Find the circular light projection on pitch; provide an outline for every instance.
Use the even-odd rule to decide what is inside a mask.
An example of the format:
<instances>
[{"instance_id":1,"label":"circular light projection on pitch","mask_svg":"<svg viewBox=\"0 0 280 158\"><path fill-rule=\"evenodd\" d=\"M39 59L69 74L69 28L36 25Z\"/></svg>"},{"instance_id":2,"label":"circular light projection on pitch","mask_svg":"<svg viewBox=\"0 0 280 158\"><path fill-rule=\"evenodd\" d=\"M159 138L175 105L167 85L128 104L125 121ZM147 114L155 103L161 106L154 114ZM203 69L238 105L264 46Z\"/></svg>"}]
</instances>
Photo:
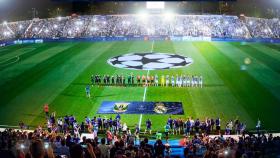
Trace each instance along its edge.
<instances>
[{"instance_id":1,"label":"circular light projection on pitch","mask_svg":"<svg viewBox=\"0 0 280 158\"><path fill-rule=\"evenodd\" d=\"M111 65L115 67L120 68L138 70L153 70L166 69L179 68L183 67L188 66L193 63L193 62L192 58L186 57L179 55L175 54L163 53L150 52L152 53L135 53L122 55L110 58L107 62Z\"/></svg>"}]
</instances>

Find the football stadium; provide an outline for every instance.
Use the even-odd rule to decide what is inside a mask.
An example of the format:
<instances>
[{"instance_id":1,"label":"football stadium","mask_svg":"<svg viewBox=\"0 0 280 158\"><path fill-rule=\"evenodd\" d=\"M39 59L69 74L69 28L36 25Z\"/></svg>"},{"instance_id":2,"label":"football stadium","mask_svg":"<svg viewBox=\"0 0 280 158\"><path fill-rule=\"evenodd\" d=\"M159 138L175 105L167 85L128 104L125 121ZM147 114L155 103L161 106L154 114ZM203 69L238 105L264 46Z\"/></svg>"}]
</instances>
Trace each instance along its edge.
<instances>
[{"instance_id":1,"label":"football stadium","mask_svg":"<svg viewBox=\"0 0 280 158\"><path fill-rule=\"evenodd\" d=\"M185 1L134 1L46 0L39 1L29 0L25 2L18 0L0 0L0 96L0 157L63 158L138 158L200 157L280 157L280 124L279 119L280 101L280 2L276 0Z\"/></svg>"}]
</instances>

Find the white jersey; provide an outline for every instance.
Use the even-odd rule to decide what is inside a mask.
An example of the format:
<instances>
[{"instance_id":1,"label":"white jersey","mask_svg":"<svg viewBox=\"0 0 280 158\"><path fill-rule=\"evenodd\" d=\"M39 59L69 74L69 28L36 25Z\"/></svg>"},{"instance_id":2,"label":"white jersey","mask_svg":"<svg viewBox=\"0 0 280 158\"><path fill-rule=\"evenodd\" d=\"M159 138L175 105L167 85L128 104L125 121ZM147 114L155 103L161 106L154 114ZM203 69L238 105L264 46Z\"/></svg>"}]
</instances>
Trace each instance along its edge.
<instances>
[{"instance_id":1,"label":"white jersey","mask_svg":"<svg viewBox=\"0 0 280 158\"><path fill-rule=\"evenodd\" d=\"M182 76L178 78L178 87L181 87L182 85L182 79L183 81Z\"/></svg>"},{"instance_id":2,"label":"white jersey","mask_svg":"<svg viewBox=\"0 0 280 158\"><path fill-rule=\"evenodd\" d=\"M182 81L183 83L184 88L187 84L187 80L185 76L184 76L182 80L184 81Z\"/></svg>"},{"instance_id":3,"label":"white jersey","mask_svg":"<svg viewBox=\"0 0 280 158\"><path fill-rule=\"evenodd\" d=\"M169 76L167 74L166 79L166 84L168 87L169 81Z\"/></svg>"},{"instance_id":4,"label":"white jersey","mask_svg":"<svg viewBox=\"0 0 280 158\"><path fill-rule=\"evenodd\" d=\"M155 83L158 83L158 77L159 76L155 75Z\"/></svg>"}]
</instances>

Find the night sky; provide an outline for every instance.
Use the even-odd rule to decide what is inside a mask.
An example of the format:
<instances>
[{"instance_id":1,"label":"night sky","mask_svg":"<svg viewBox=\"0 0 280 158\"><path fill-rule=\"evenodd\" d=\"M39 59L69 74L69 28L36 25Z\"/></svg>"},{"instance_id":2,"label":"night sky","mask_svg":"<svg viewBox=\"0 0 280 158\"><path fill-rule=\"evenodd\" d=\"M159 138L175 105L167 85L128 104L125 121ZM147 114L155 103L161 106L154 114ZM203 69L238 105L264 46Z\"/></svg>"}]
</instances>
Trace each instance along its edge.
<instances>
[{"instance_id":1,"label":"night sky","mask_svg":"<svg viewBox=\"0 0 280 158\"><path fill-rule=\"evenodd\" d=\"M10 21L21 19L31 19L32 17L32 8L36 8L38 11L38 16L44 18L48 16L48 10L52 10L59 7L65 8L65 11L68 13L79 11L81 8L81 6L77 7L77 3L65 2L56 2L59 1L66 1L64 0L0 0L0 22L5 20ZM242 11L246 9L246 7L252 7L253 5L257 8L263 7L262 8L262 10L266 10L268 8L278 8L280 13L280 0L237 0L237 2L238 8L242 8L242 10L238 10L238 11Z\"/></svg>"}]
</instances>

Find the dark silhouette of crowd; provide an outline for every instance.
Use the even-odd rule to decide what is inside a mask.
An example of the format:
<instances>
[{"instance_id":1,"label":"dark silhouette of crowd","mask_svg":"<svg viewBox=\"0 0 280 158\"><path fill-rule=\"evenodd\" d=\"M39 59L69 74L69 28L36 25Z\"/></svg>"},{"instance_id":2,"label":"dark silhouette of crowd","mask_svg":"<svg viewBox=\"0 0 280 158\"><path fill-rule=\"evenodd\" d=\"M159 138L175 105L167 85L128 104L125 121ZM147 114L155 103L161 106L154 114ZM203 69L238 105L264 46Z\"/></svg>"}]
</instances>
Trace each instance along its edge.
<instances>
[{"instance_id":1,"label":"dark silhouette of crowd","mask_svg":"<svg viewBox=\"0 0 280 158\"><path fill-rule=\"evenodd\" d=\"M221 128L221 122L220 118L213 119L207 118L204 120L189 118L185 119L169 117L164 128L152 132L152 120L148 119L146 123L147 128L141 131L138 124L135 124L134 129L130 129L119 114L115 118L97 117L85 117L85 119L80 125L73 115L67 115L63 118L55 118L55 113L49 114L48 110L46 114L47 124L46 128L39 126L33 131L26 129L29 127L22 122L18 126L22 129L5 129L0 132L0 157L37 158L120 158L135 158L190 157L204 157L208 158L223 157L275 157L280 155L280 137L262 133L260 119L257 123L257 134L249 133L246 129L242 130L239 127L244 124L237 119L233 121L228 121L225 128ZM173 152L173 148L179 148L182 152ZM179 140L177 144L172 143L172 139ZM80 136L85 133L89 135ZM161 131L166 135L162 136Z\"/></svg>"},{"instance_id":2,"label":"dark silhouette of crowd","mask_svg":"<svg viewBox=\"0 0 280 158\"><path fill-rule=\"evenodd\" d=\"M115 137L114 143L107 144L105 138L86 139L84 136L81 141L77 141L74 137L69 134L63 135L56 133L50 133L44 130L40 131L37 129L32 132L26 132L17 130L7 129L0 133L0 156L7 158L56 158L63 157L78 158L118 158L120 157L127 158L174 157L203 157L207 158L224 157L246 157L250 158L261 157L275 157L279 156L280 140L279 136L275 137L271 134L265 135L266 134L254 135L252 134L239 136L238 140L231 137L225 137L222 135L214 137L211 137L202 133L191 137L184 137L180 143L180 147L183 148L183 152L176 155L172 155L172 146L159 139L154 143L150 143L146 137L140 141L137 145L125 139L122 134ZM198 151L204 151L201 153Z\"/></svg>"}]
</instances>

